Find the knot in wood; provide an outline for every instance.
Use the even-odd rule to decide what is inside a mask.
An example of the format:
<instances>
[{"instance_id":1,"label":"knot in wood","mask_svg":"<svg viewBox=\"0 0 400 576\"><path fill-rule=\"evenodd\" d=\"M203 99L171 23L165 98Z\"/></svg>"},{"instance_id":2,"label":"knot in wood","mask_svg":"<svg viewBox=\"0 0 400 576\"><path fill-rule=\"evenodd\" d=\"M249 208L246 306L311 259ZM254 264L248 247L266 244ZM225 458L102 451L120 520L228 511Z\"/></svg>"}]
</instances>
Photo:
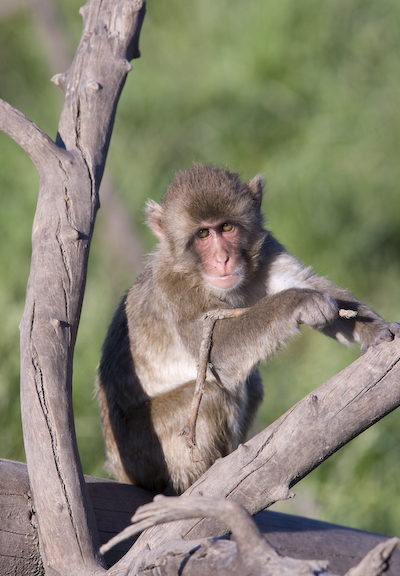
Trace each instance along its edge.
<instances>
[{"instance_id":1,"label":"knot in wood","mask_svg":"<svg viewBox=\"0 0 400 576\"><path fill-rule=\"evenodd\" d=\"M92 81L87 84L88 88L94 92L98 92L99 91L103 88L101 84L96 81Z\"/></svg>"}]
</instances>

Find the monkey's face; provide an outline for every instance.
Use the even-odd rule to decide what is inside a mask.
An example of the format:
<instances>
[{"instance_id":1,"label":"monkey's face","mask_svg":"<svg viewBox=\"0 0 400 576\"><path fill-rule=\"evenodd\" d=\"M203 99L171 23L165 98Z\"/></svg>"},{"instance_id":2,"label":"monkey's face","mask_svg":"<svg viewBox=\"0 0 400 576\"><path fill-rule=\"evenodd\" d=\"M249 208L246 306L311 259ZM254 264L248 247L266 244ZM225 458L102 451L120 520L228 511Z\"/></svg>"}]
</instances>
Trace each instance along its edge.
<instances>
[{"instance_id":1,"label":"monkey's face","mask_svg":"<svg viewBox=\"0 0 400 576\"><path fill-rule=\"evenodd\" d=\"M223 169L195 164L192 170L178 172L166 191L162 205L149 201L147 206L148 224L160 241L159 254L168 264L168 270L189 279L192 287L202 286L212 291L226 292L242 290L244 284L252 282L252 276L257 268L261 246L267 233L262 226L261 202L262 198L262 178L258 176L248 183L241 182L237 174Z\"/></svg>"},{"instance_id":2,"label":"monkey's face","mask_svg":"<svg viewBox=\"0 0 400 576\"><path fill-rule=\"evenodd\" d=\"M244 272L243 262L241 261L240 238L240 228L234 224L228 221L221 220L216 222L203 222L201 226L196 232L194 240L194 249L197 253L201 261L204 281L212 287L224 290L229 290L238 286L241 282L243 278Z\"/></svg>"}]
</instances>

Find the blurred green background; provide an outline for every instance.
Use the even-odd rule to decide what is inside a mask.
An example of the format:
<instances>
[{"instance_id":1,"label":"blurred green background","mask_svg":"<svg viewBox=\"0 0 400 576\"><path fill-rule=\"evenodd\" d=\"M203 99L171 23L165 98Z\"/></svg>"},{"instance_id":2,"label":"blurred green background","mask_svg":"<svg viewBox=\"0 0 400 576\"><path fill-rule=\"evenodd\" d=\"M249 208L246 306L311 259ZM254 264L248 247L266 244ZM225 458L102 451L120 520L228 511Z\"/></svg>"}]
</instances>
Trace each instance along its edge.
<instances>
[{"instance_id":1,"label":"blurred green background","mask_svg":"<svg viewBox=\"0 0 400 576\"><path fill-rule=\"evenodd\" d=\"M87 286L74 363L74 402L79 445L85 474L103 475L104 452L93 386L102 341L116 303L140 270L141 254L151 249L155 242L143 223L143 208L146 198L159 199L175 170L191 166L193 160L228 166L248 179L261 172L269 179L264 205L270 228L292 253L338 284L348 288L390 321L400 318L400 110L400 3L395 0L177 0L149 1L141 38L141 59L134 61L120 102L107 165L107 179L92 245ZM396 411L340 451L293 489L298 496L278 509L379 532L400 535L400 425ZM0 97L20 109L54 139L64 94L48 80L55 73L67 69L81 35L80 0L0 0ZM19 402L19 323L22 313L30 260L30 237L39 179L29 158L8 138L0 133L0 412L1 457L24 461ZM305 328L302 337L296 339L262 370L267 396L254 429L259 431L305 395L354 360L358 353Z\"/></svg>"}]
</instances>

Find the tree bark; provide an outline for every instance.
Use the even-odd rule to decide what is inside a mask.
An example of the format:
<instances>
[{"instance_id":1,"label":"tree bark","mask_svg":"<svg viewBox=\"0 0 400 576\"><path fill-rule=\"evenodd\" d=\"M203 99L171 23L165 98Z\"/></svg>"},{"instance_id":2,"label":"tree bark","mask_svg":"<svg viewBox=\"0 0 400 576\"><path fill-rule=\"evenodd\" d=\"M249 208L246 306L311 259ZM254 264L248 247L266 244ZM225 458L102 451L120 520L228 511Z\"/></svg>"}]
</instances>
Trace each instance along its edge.
<instances>
[{"instance_id":1,"label":"tree bark","mask_svg":"<svg viewBox=\"0 0 400 576\"><path fill-rule=\"evenodd\" d=\"M40 179L39 198L33 226L31 267L21 328L21 401L24 438L34 510L37 517L42 558L47 574L72 574L93 573L104 570L105 565L98 552L99 542L92 508L86 490L77 449L72 410L72 359L84 291L89 248L98 204L98 193L112 130L117 103L127 74L131 68L130 60L138 55L138 39L144 15L144 0L91 0L81 11L84 21L83 34L71 68L52 79L67 92L55 143L23 115L4 102L0 101L0 128L22 146L36 165Z\"/></svg>"}]
</instances>

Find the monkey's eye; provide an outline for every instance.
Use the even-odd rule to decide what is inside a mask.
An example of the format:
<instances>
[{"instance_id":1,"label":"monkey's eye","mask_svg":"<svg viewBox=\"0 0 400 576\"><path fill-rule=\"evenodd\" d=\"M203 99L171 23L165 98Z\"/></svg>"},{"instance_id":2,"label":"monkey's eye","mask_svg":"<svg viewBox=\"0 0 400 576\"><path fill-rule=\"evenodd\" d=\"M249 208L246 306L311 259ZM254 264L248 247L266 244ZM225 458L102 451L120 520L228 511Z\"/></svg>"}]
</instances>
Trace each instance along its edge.
<instances>
[{"instance_id":1,"label":"monkey's eye","mask_svg":"<svg viewBox=\"0 0 400 576\"><path fill-rule=\"evenodd\" d=\"M229 232L233 230L234 229L234 225L230 223L224 223L222 226L222 231L225 232Z\"/></svg>"},{"instance_id":2,"label":"monkey's eye","mask_svg":"<svg viewBox=\"0 0 400 576\"><path fill-rule=\"evenodd\" d=\"M202 229L197 232L197 237L200 238L204 238L208 237L209 233L209 230L207 229Z\"/></svg>"}]
</instances>

